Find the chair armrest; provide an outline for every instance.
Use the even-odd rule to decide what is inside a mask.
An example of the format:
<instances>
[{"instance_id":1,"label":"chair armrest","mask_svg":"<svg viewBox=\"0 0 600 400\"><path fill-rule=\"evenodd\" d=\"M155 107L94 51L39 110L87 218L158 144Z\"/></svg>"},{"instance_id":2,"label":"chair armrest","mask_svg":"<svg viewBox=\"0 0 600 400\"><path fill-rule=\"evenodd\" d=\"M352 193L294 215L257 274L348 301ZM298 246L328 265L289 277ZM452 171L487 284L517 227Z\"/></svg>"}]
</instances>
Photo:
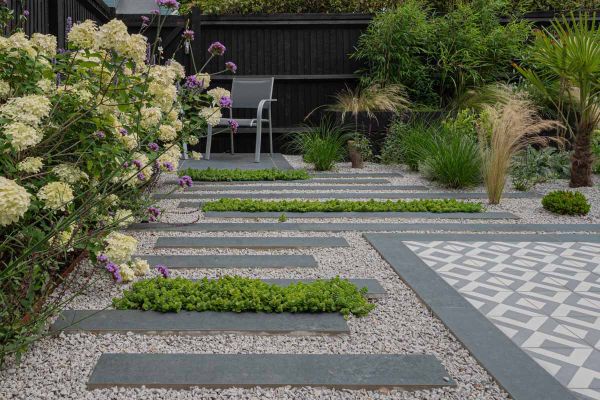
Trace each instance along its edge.
<instances>
[{"instance_id":1,"label":"chair armrest","mask_svg":"<svg viewBox=\"0 0 600 400\"><path fill-rule=\"evenodd\" d=\"M260 101L257 110L257 121L261 120L262 118L264 106L268 103L277 102L277 99L264 99Z\"/></svg>"}]
</instances>

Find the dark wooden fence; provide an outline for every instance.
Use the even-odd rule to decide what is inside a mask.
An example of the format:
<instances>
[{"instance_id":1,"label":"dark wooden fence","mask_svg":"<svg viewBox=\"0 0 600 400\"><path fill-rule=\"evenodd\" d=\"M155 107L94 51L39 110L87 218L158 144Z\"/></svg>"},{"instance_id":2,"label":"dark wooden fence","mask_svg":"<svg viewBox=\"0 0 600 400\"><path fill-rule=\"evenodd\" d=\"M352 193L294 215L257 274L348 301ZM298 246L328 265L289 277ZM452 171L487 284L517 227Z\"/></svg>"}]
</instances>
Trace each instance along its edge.
<instances>
[{"instance_id":1,"label":"dark wooden fence","mask_svg":"<svg viewBox=\"0 0 600 400\"><path fill-rule=\"evenodd\" d=\"M100 23L106 22L114 16L114 9L110 8L101 0L9 0L8 4L15 12L15 24L26 10L29 14L25 28L28 34L36 32L53 34L57 36L59 47L64 47L64 42L67 23L67 18L71 18L73 22L83 21L87 19L95 20Z\"/></svg>"}]
</instances>

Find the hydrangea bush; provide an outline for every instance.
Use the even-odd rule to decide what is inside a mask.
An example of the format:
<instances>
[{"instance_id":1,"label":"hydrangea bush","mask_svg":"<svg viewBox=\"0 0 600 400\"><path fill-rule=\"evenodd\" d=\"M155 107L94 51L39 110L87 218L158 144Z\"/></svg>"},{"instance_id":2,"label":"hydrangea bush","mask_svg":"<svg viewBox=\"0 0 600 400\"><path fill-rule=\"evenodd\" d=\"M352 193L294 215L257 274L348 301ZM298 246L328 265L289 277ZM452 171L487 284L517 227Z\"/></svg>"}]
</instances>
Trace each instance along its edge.
<instances>
[{"instance_id":1,"label":"hydrangea bush","mask_svg":"<svg viewBox=\"0 0 600 400\"><path fill-rule=\"evenodd\" d=\"M128 282L149 272L148 262L132 258L137 243L134 238L117 232L119 228L137 220L157 221L161 210L150 206L149 189L161 173L176 172L181 154L180 143L198 138L189 139L190 128L185 129L183 110L178 86L186 77L185 68L174 60L162 61L157 43L149 43L144 34L129 34L123 21L114 20L102 25L89 20L68 27L66 49L57 51L57 39L50 35L34 34L29 37L18 27L0 40L0 364L9 353L19 355L37 335L48 317L71 298L63 293L76 293L91 281L80 282L66 274L66 269L78 255L86 253L97 262L99 272L110 272L117 282ZM225 91L214 92L218 100L204 94L215 114L221 113L220 104L227 106ZM162 17L156 11L151 18L145 17L144 29L156 22L159 38ZM14 16L0 4L0 25L5 27ZM215 117L204 111L193 118L199 124ZM178 7L178 2L158 0L157 5L169 8ZM180 183L181 188L192 186L188 176ZM215 55L224 53L224 46L211 50ZM194 39L187 31L182 42ZM60 283L61 291L48 297Z\"/></svg>"}]
</instances>

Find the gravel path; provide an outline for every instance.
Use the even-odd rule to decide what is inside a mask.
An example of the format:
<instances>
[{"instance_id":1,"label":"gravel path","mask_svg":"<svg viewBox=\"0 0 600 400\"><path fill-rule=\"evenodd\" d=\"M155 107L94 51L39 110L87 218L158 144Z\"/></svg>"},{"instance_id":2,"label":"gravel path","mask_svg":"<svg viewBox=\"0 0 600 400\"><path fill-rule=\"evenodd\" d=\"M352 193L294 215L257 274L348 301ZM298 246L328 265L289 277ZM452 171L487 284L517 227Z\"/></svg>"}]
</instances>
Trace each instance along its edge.
<instances>
[{"instance_id":1,"label":"gravel path","mask_svg":"<svg viewBox=\"0 0 600 400\"><path fill-rule=\"evenodd\" d=\"M387 297L377 300L377 308L366 318L349 318L350 335L337 337L250 336L228 335L200 336L170 336L62 334L58 337L47 337L35 343L19 365L12 362L0 373L0 399L129 399L357 399L428 399L453 400L476 399L503 399L508 397L450 333L426 308L358 232L335 233L350 243L350 248L261 251L237 249L154 249L153 245L159 236L233 236L290 237L294 236L329 237L330 233L292 232L223 232L219 233L187 232L144 232L129 233L139 238L138 254L311 254L318 260L319 268L301 270L279 269L231 269L173 270L172 275L192 278L213 277L228 274L259 278L292 278L345 277L378 279L387 291ZM183 391L148 389L113 389L86 391L85 383L98 357L108 352L187 353L228 353L235 354L268 353L334 354L345 353L397 353L404 354L417 353L434 354L458 383L456 388L414 392L388 391L377 392L321 389L317 388L235 389L222 390L198 389ZM488 207L488 211L510 211L523 218L518 221L499 220L493 221L469 220L473 223L600 223L600 191L595 187L582 190L593 204L591 214L584 218L556 217L542 209L538 199L505 199L500 206ZM94 273L96 277L86 290L67 307L71 309L102 309L110 306L111 299L128 287L114 284L108 276L85 261L77 271L79 275ZM397 167L368 164L364 170L351 170L348 164L340 164L336 171L357 173L378 172L402 172L402 178L389 178L392 185L432 185L417 175ZM166 210L162 222L205 222L201 213L192 209L176 209L179 201L163 200L158 203ZM536 186L538 194L567 186L565 181ZM262 220L211 219L207 222L273 222L273 218ZM409 219L401 222L461 222L456 220L437 220ZM286 157L293 166L303 166L299 157ZM316 220L295 218L293 222L323 222ZM330 219L324 223L354 221L347 219ZM393 219L377 219L368 222L399 222Z\"/></svg>"}]
</instances>

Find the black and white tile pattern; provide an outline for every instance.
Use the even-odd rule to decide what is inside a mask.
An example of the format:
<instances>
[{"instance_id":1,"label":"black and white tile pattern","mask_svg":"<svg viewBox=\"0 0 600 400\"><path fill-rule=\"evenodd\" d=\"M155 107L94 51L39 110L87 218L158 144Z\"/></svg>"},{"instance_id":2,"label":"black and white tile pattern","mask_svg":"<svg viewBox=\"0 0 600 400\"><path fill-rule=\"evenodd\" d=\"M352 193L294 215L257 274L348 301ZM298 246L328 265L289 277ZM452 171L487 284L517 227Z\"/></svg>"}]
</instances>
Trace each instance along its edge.
<instances>
[{"instance_id":1,"label":"black and white tile pattern","mask_svg":"<svg viewBox=\"0 0 600 400\"><path fill-rule=\"evenodd\" d=\"M545 243L539 242L445 241L417 242L403 242L513 341L522 348L539 364L560 382L582 398L600 400L600 243L562 242Z\"/></svg>"}]
</instances>

